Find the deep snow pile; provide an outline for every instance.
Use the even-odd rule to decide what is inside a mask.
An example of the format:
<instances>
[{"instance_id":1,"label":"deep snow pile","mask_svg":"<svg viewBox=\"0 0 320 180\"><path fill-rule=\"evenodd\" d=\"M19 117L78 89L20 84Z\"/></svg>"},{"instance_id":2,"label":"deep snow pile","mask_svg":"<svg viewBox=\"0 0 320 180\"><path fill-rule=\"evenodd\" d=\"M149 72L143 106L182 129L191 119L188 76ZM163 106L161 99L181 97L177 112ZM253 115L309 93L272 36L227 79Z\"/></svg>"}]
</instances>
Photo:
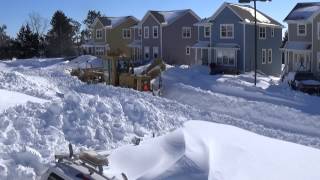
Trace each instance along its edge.
<instances>
[{"instance_id":1,"label":"deep snow pile","mask_svg":"<svg viewBox=\"0 0 320 180\"><path fill-rule=\"evenodd\" d=\"M252 79L251 75L233 76L208 76L206 70L202 67L189 68L185 67L169 69L164 75L165 98L155 97L150 94L137 92L129 89L117 88L102 84L94 85L88 85L69 75L68 69L77 68L72 61L68 62L61 59L31 59L6 62L0 62L0 88L5 93L22 95L24 100L15 102L8 99L0 102L0 106L4 108L0 115L0 179L33 179L39 175L52 160L55 152L66 151L68 142L72 143L78 148L101 150L111 149L130 143L131 139L137 136L146 139L150 138L153 133L157 136L181 127L184 122L190 120L200 120L231 124L264 135L320 148L319 127L319 114L316 110L319 105L319 98L313 97L290 91L281 86L273 86L276 82L267 77L259 77L259 88L252 87ZM252 111L253 107L258 112ZM34 101L38 98L42 101Z\"/></svg>"},{"instance_id":2,"label":"deep snow pile","mask_svg":"<svg viewBox=\"0 0 320 180\"><path fill-rule=\"evenodd\" d=\"M296 144L265 137L234 127L215 123L200 121L189 121L182 128L161 137L149 140L138 146L128 145L117 149L109 156L111 167L104 172L111 172L126 173L129 179L200 179L219 180L223 179L232 180L279 180L288 179L292 180L315 179L320 179L320 174L319 172L320 150Z\"/></svg>"},{"instance_id":3,"label":"deep snow pile","mask_svg":"<svg viewBox=\"0 0 320 180\"><path fill-rule=\"evenodd\" d=\"M25 94L29 99L36 98L45 99L40 102L29 102L24 104L28 99L22 102L16 102L21 104L13 107L7 106L7 101L0 101L1 106L5 108L0 114L0 169L1 179L33 179L42 172L47 164L52 161L55 152L65 151L68 143L72 143L77 147L99 150L111 149L131 142L132 137L151 137L153 133L159 135L181 126L187 120L200 118L202 113L189 107L176 102L153 96L146 93L141 93L128 89L116 88L102 84L94 85L88 85L69 75L65 69L71 68L68 62L59 61L46 67L37 63L37 59L21 61L0 63L1 90L7 92ZM53 58L46 61L55 61Z\"/></svg>"}]
</instances>

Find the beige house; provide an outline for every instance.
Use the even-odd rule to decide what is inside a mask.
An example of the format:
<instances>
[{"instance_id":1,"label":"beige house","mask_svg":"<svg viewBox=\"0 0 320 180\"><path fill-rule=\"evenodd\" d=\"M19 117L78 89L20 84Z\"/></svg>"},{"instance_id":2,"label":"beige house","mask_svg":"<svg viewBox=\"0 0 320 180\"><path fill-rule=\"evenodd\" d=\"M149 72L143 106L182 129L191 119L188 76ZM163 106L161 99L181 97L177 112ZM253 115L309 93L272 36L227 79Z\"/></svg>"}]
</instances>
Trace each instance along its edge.
<instances>
[{"instance_id":1,"label":"beige house","mask_svg":"<svg viewBox=\"0 0 320 180\"><path fill-rule=\"evenodd\" d=\"M120 50L123 54L123 55L127 57L131 57L131 51L128 45L134 40L133 37L132 26L136 25L139 21L135 17L131 16L127 16L123 17L102 17L96 18L92 26L91 31L91 39L81 46L83 47L84 53L99 56L107 55L106 54L111 51Z\"/></svg>"}]
</instances>

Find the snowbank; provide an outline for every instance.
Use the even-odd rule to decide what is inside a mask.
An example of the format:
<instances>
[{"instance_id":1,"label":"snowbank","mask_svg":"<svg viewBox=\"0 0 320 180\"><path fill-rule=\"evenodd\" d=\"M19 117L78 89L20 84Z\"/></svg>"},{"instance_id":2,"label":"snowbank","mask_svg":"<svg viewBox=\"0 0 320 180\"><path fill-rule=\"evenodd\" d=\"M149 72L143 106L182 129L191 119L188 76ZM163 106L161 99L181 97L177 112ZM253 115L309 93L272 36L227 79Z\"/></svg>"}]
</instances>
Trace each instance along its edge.
<instances>
[{"instance_id":1,"label":"snowbank","mask_svg":"<svg viewBox=\"0 0 320 180\"><path fill-rule=\"evenodd\" d=\"M24 104L28 102L43 103L48 101L38 98L34 97L24 94L16 92L4 90L5 89L0 89L0 112L11 107L13 107L20 104Z\"/></svg>"},{"instance_id":2,"label":"snowbank","mask_svg":"<svg viewBox=\"0 0 320 180\"><path fill-rule=\"evenodd\" d=\"M103 63L102 59L100 59L94 56L90 55L82 55L84 56L80 56L70 61L68 64L71 68L78 68L82 69L91 68L103 68Z\"/></svg>"},{"instance_id":3,"label":"snowbank","mask_svg":"<svg viewBox=\"0 0 320 180\"><path fill-rule=\"evenodd\" d=\"M130 145L122 147L112 152L110 156L110 168L105 172L125 172L129 179L215 179L244 180L279 180L288 179L292 180L313 179L319 179L320 175L318 171L320 158L320 150L269 138L258 135L230 126L207 122L195 121L189 121L183 128L161 137L144 142L138 146L134 146Z\"/></svg>"}]
</instances>

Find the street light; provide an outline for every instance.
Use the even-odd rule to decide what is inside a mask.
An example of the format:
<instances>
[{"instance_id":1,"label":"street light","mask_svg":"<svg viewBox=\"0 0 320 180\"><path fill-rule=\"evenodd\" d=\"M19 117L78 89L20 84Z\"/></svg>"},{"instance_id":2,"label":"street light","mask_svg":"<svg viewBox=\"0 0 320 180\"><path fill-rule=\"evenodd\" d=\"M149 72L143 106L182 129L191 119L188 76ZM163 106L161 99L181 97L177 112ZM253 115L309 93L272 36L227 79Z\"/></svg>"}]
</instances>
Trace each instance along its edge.
<instances>
[{"instance_id":1,"label":"street light","mask_svg":"<svg viewBox=\"0 0 320 180\"><path fill-rule=\"evenodd\" d=\"M256 87L257 81L257 21L256 10L257 12L256 7L256 2L259 1L266 2L270 2L273 0L239 0L239 3L249 3L253 1L254 3L254 10L255 26L255 80L254 82Z\"/></svg>"}]
</instances>

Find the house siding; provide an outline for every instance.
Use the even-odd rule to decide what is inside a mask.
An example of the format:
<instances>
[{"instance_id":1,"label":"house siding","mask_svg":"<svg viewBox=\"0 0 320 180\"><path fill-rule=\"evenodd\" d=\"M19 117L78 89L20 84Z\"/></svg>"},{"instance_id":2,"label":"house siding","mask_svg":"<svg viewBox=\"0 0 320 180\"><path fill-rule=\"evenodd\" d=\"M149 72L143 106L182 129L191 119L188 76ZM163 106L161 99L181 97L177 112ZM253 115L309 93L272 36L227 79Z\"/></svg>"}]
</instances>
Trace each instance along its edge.
<instances>
[{"instance_id":1,"label":"house siding","mask_svg":"<svg viewBox=\"0 0 320 180\"><path fill-rule=\"evenodd\" d=\"M288 23L289 35L289 41L294 41L311 42L312 40L312 24L310 23L307 24L307 32L306 36L298 36L297 33L297 23L290 23L289 25Z\"/></svg>"},{"instance_id":2,"label":"house siding","mask_svg":"<svg viewBox=\"0 0 320 180\"><path fill-rule=\"evenodd\" d=\"M318 53L320 53L320 40L318 36L318 23L320 23L320 14L319 14L314 18L313 22L314 26L313 27L313 34L314 32L313 39L313 60L312 67L313 67L312 71L317 73L320 74L320 70L316 67L318 67L317 60L318 62Z\"/></svg>"},{"instance_id":3,"label":"house siding","mask_svg":"<svg viewBox=\"0 0 320 180\"><path fill-rule=\"evenodd\" d=\"M123 52L125 56L130 57L131 55L131 51L129 47L128 48L128 44L132 42L134 37L133 36L133 30L131 29L131 38L129 39L123 39L122 34L122 30L125 29L130 29L130 27L137 23L138 22L134 20L130 18L131 19L129 19L120 25L113 29L109 29L107 32L107 41L110 47L110 50L113 51L119 49Z\"/></svg>"},{"instance_id":4,"label":"house siding","mask_svg":"<svg viewBox=\"0 0 320 180\"><path fill-rule=\"evenodd\" d=\"M158 22L150 15L149 15L143 23L142 26L142 49L143 55L142 53L143 59L144 57L145 52L144 51L144 47L148 46L150 48L150 52L149 55L150 59L144 59L146 60L152 60L153 58L153 47L159 47L159 56L160 58L162 53L161 50L161 45L160 40L162 35L161 34L161 28ZM153 38L153 26L158 26L159 31L158 34L158 38L156 39ZM144 27L149 27L149 38L145 38L144 35Z\"/></svg>"},{"instance_id":5,"label":"house siding","mask_svg":"<svg viewBox=\"0 0 320 180\"><path fill-rule=\"evenodd\" d=\"M211 43L213 46L218 43L232 43L236 44L240 46L240 50L238 51L237 52L237 63L236 65L238 70L242 71L243 69L243 55L244 49L243 44L243 34L244 36L243 29L243 25L238 22L241 20L237 15L235 15L229 8L225 8L214 20L213 24L211 27L211 34L212 40L211 38ZM221 39L220 36L220 25L222 24L233 24L234 26L234 38L232 39ZM211 62L215 62L215 61L214 57L217 55L213 54L211 57Z\"/></svg>"},{"instance_id":6,"label":"house siding","mask_svg":"<svg viewBox=\"0 0 320 180\"><path fill-rule=\"evenodd\" d=\"M210 37L204 37L204 26L200 26L199 29L199 41L210 41Z\"/></svg>"},{"instance_id":7,"label":"house siding","mask_svg":"<svg viewBox=\"0 0 320 180\"><path fill-rule=\"evenodd\" d=\"M163 28L163 57L164 59L167 63L176 65L187 64L189 65L194 63L194 57L192 52L190 55L186 55L186 47L190 47L194 44L196 43L198 36L197 27L193 26L197 21L198 23L198 19L194 17L191 13L188 13L181 17L172 24ZM191 29L191 38L189 39L183 39L182 36L182 28L184 27L190 27Z\"/></svg>"},{"instance_id":8,"label":"house siding","mask_svg":"<svg viewBox=\"0 0 320 180\"><path fill-rule=\"evenodd\" d=\"M92 39L96 42L106 42L106 30L102 24L98 21L95 25L92 30ZM96 36L96 30L97 30L100 29L102 30L102 37L101 39L97 39Z\"/></svg>"},{"instance_id":9,"label":"house siding","mask_svg":"<svg viewBox=\"0 0 320 180\"><path fill-rule=\"evenodd\" d=\"M282 65L281 57L281 53L280 48L282 40L282 29L280 28L275 28L274 31L274 37L271 37L271 33L272 29L271 27L266 27L266 39L259 39L259 26L257 32L257 36L258 41L257 50L257 69L263 72L264 73L271 75L279 75L281 72L281 63ZM254 70L254 65L255 55L254 48L255 50L254 43L255 45L254 34L254 25L246 25L246 54L245 52L246 58L246 71L250 70ZM266 60L266 64L262 64L262 49L272 49L272 63L268 63L268 60Z\"/></svg>"}]
</instances>

